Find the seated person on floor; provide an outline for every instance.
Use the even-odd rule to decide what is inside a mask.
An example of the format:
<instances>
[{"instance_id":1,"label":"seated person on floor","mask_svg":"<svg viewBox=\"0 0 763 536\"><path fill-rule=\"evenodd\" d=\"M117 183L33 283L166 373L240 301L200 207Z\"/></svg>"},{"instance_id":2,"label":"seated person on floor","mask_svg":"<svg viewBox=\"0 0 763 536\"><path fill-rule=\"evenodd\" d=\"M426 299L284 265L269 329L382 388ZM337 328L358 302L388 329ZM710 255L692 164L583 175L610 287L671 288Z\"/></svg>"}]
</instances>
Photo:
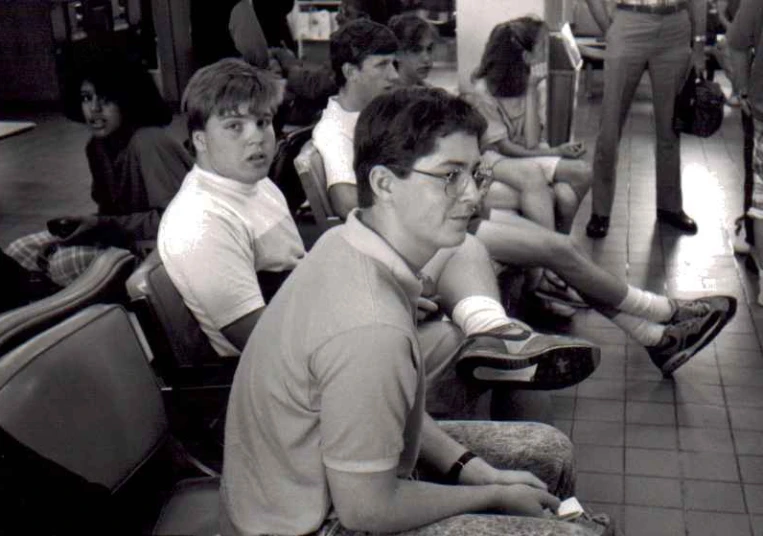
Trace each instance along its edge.
<instances>
[{"instance_id":1,"label":"seated person on floor","mask_svg":"<svg viewBox=\"0 0 763 536\"><path fill-rule=\"evenodd\" d=\"M122 247L141 255L152 249L157 235L161 214L179 188L183 178L192 165L191 155L161 127L170 124L173 115L162 99L150 75L142 67L110 55L88 65L76 79L67 111L70 118L86 123L92 134L85 150L92 178L91 196L98 209L95 215L59 217L48 222L48 230L19 238L6 248L5 253L28 271L42 274L61 287L68 285L84 272L97 255L110 246Z\"/></svg>"},{"instance_id":2,"label":"seated person on floor","mask_svg":"<svg viewBox=\"0 0 763 536\"><path fill-rule=\"evenodd\" d=\"M432 69L434 45L439 37L438 31L432 24L413 13L407 13L394 16L389 20L387 25L394 33L399 43L399 49L396 56L399 81L402 86L426 86L426 79Z\"/></svg>"},{"instance_id":3,"label":"seated person on floor","mask_svg":"<svg viewBox=\"0 0 763 536\"><path fill-rule=\"evenodd\" d=\"M363 208L351 214L347 224L326 232L277 293L253 330L254 343L244 349L231 392L226 421L225 452L221 490L221 534L225 536L263 534L357 534L403 532L407 534L545 534L591 536L613 526L607 517L587 518L581 523L562 522L553 514L562 499L574 493L572 444L560 431L543 424L453 421L437 424L424 410L427 362L413 313L423 288L421 270L441 249L457 246L467 235L467 219L461 216L476 210L480 194L471 173L465 171L456 196L446 193L445 183L417 170L473 169L479 162L478 137L485 123L470 106L447 93L420 88L379 96L362 115L358 127L357 170ZM435 329L450 332L449 322L434 322ZM411 478L415 468L421 469L418 479Z\"/></svg>"},{"instance_id":4,"label":"seated person on floor","mask_svg":"<svg viewBox=\"0 0 763 536\"><path fill-rule=\"evenodd\" d=\"M601 268L588 257L570 236L547 229L511 211L494 209L483 209L484 217L471 219L470 232L485 244L490 255L500 262L522 266L547 268L558 274L585 297L587 301L647 348L650 357L665 375L671 373L707 344L734 315L736 302L734 298L718 297L689 301L675 300L633 287ZM361 21L348 24L333 34L331 40L332 63L340 88L339 94L331 99L313 133L313 140L323 159L326 170L328 190L334 210L345 218L358 204L358 194L353 166L353 142L359 113L374 97L391 89L397 80L393 64L396 48L390 31L369 21ZM458 181L457 173L446 180ZM366 48L359 47L356 43L365 43ZM465 245L471 243L468 236Z\"/></svg>"},{"instance_id":5,"label":"seated person on floor","mask_svg":"<svg viewBox=\"0 0 763 536\"><path fill-rule=\"evenodd\" d=\"M242 352L272 293L305 256L304 247L282 194L266 176L276 147L270 119L280 100L280 84L270 73L254 68L241 60L226 59L201 69L191 78L183 96L183 108L188 116L188 129L198 159L162 219L157 246L169 276L220 356L236 356ZM598 364L599 352L592 344L572 338L535 334L523 324L508 318L500 304L498 288L486 250L471 236L465 245L441 250L426 267L427 296L439 295L444 312L449 313L455 322L422 322L419 338L426 346L422 351L428 360L428 377L439 386L431 389L432 400L441 403L437 413L447 413L454 407L468 414L487 386L480 385L471 390L455 378L452 350L470 336L460 356L479 355L494 356L499 368L525 368L531 364L543 369L543 377L535 378L533 370L522 371L522 379L508 380L500 385L531 389L554 388L579 382ZM563 360L575 357L579 366L565 368ZM422 299L424 309L434 305ZM439 399L438 392L454 402ZM463 402L455 399L464 392Z\"/></svg>"}]
</instances>

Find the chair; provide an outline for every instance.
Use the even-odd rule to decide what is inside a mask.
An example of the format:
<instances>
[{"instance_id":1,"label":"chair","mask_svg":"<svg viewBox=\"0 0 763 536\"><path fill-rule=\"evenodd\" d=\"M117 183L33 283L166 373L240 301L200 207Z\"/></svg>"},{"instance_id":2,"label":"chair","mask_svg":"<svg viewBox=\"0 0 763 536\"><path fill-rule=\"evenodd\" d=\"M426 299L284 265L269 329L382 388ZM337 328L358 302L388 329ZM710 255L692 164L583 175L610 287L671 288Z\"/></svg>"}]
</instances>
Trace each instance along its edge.
<instances>
[{"instance_id":1,"label":"chair","mask_svg":"<svg viewBox=\"0 0 763 536\"><path fill-rule=\"evenodd\" d=\"M84 273L68 286L54 294L25 306L5 312L0 317L0 354L4 353L64 318L92 304L100 302L126 302L125 282L135 266L136 257L126 250L117 248L109 248L96 258Z\"/></svg>"},{"instance_id":2,"label":"chair","mask_svg":"<svg viewBox=\"0 0 763 536\"><path fill-rule=\"evenodd\" d=\"M106 534L179 534L201 536L217 534L219 478L208 476L178 480L175 462L181 450L173 447L161 394L140 339L140 334L122 306L97 304L79 312L33 338L0 358L0 428L6 436L4 454L19 452L9 449L7 435L27 454L14 461L1 458L3 500L19 508L5 511L0 518L0 528L22 526L25 533L37 533L45 523L55 527L55 533ZM25 485L35 466L46 467L44 480ZM60 519L46 519L60 509L59 501L69 504ZM78 501L74 490L88 489L87 501ZM28 497L17 497L12 487L22 488ZM56 495L48 490L58 486Z\"/></svg>"},{"instance_id":3,"label":"chair","mask_svg":"<svg viewBox=\"0 0 763 536\"><path fill-rule=\"evenodd\" d=\"M157 250L154 250L128 278L126 285L131 304L155 354L154 364L161 377L171 386L230 385L237 362L236 358L221 358L212 347L207 336L201 329L193 314L186 306L181 296L167 274Z\"/></svg>"},{"instance_id":4,"label":"chair","mask_svg":"<svg viewBox=\"0 0 763 536\"><path fill-rule=\"evenodd\" d=\"M238 357L219 357L169 277L156 250L144 260L126 282L127 293L130 297L130 307L135 313L154 355L153 366L163 383L162 388L173 434L186 443L196 456L215 469L221 466L225 412Z\"/></svg>"},{"instance_id":5,"label":"chair","mask_svg":"<svg viewBox=\"0 0 763 536\"><path fill-rule=\"evenodd\" d=\"M298 174L317 224L321 233L336 225L341 224L341 219L333 212L327 190L327 182L322 157L309 139L304 145L294 160L294 166Z\"/></svg>"}]
</instances>

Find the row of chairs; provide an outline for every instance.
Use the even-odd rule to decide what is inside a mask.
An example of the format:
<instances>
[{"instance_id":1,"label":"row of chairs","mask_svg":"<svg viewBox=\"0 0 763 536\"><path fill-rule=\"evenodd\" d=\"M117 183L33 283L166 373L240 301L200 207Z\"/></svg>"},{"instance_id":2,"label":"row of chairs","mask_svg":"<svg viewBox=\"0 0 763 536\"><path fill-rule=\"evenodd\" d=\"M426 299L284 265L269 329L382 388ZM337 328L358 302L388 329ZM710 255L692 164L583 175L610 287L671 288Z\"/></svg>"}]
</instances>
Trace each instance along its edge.
<instances>
[{"instance_id":1,"label":"row of chairs","mask_svg":"<svg viewBox=\"0 0 763 536\"><path fill-rule=\"evenodd\" d=\"M236 362L220 360L168 277L156 251L136 268L136 258L129 252L114 248L105 251L74 283L50 297L0 315L0 500L6 507L0 521L0 533L66 534L70 533L188 535L217 534L219 471L222 460L221 424ZM198 460L206 455L213 468Z\"/></svg>"},{"instance_id":2,"label":"row of chairs","mask_svg":"<svg viewBox=\"0 0 763 536\"><path fill-rule=\"evenodd\" d=\"M222 421L237 360L220 360L171 281L156 251L138 265L136 257L126 250L111 248L98 257L83 275L59 293L0 315L0 500L14 514L0 518L0 533L88 533L213 535L217 532L219 473L222 461ZM341 222L330 207L322 158L304 131L295 138L298 155L291 160L320 233Z\"/></svg>"}]
</instances>

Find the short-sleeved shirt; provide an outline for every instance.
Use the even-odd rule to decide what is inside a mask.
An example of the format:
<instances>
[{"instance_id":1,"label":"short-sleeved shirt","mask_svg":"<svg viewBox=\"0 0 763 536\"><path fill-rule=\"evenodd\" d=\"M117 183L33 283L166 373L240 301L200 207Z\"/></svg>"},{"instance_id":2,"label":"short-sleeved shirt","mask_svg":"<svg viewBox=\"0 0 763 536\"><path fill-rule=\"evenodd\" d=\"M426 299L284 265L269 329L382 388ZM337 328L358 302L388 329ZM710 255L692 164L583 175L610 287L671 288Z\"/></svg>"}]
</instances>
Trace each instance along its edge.
<instances>
[{"instance_id":1,"label":"short-sleeved shirt","mask_svg":"<svg viewBox=\"0 0 763 536\"><path fill-rule=\"evenodd\" d=\"M221 328L266 305L256 275L257 271L279 272L292 270L305 253L304 246L283 195L273 182L266 178L252 185L244 184L204 170L196 165L187 175L180 190L167 209L160 224L158 243L159 252L168 274L211 342L214 349L222 356L238 355L239 351L221 334Z\"/></svg>"},{"instance_id":2,"label":"short-sleeved shirt","mask_svg":"<svg viewBox=\"0 0 763 536\"><path fill-rule=\"evenodd\" d=\"M729 46L736 49L743 50L754 48L756 53L752 63L750 75L749 96L755 118L763 121L763 4L758 0L743 0L735 17L727 33L727 39Z\"/></svg>"},{"instance_id":3,"label":"short-sleeved shirt","mask_svg":"<svg viewBox=\"0 0 763 536\"><path fill-rule=\"evenodd\" d=\"M279 291L260 318L252 335L258 342L245 348L236 373L228 405L221 499L221 529L224 536L266 534L309 534L334 514L325 468L354 473L375 473L395 469L400 477L408 477L417 459L424 408L424 371L415 324L415 304L423 285L401 257L380 236L364 225L353 211L346 224L325 233Z\"/></svg>"},{"instance_id":4,"label":"short-sleeved shirt","mask_svg":"<svg viewBox=\"0 0 763 536\"><path fill-rule=\"evenodd\" d=\"M335 184L356 184L356 178L353 167L354 151L353 145L354 131L360 112L349 112L343 109L335 96L330 98L321 118L314 128L312 136L314 145L321 155L325 167L328 188Z\"/></svg>"}]
</instances>

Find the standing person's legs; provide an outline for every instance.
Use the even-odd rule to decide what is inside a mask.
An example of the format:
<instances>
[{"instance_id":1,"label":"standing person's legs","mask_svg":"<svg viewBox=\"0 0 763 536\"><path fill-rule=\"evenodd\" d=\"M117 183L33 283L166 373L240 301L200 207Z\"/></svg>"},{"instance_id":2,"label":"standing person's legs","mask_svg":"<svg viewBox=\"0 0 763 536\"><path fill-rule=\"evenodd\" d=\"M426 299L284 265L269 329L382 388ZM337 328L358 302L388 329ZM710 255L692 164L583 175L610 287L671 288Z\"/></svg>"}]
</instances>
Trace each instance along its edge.
<instances>
[{"instance_id":1,"label":"standing person's legs","mask_svg":"<svg viewBox=\"0 0 763 536\"><path fill-rule=\"evenodd\" d=\"M686 79L691 53L689 46L691 39L691 30L688 12L684 10L676 14L663 16L663 22L658 39L659 48L649 60L648 67L652 88L656 135L656 173L657 209L679 215L683 210L681 184L680 136L673 130L673 118L675 99Z\"/></svg>"},{"instance_id":2,"label":"standing person's legs","mask_svg":"<svg viewBox=\"0 0 763 536\"><path fill-rule=\"evenodd\" d=\"M646 65L647 58L639 42L650 39L649 30L641 20L641 15L617 10L613 23L608 32L604 71L604 91L601 109L600 128L597 139L593 165L592 198L592 215L609 218L614 198L619 144L622 131L633 97Z\"/></svg>"}]
</instances>

